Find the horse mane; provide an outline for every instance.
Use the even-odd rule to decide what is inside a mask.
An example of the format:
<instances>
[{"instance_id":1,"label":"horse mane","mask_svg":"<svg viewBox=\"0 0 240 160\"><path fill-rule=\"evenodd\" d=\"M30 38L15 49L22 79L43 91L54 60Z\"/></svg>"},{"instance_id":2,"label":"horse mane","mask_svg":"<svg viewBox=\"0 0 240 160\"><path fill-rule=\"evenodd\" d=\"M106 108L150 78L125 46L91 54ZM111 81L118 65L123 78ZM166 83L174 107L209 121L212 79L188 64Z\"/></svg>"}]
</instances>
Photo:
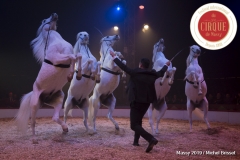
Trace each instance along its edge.
<instances>
[{"instance_id":1,"label":"horse mane","mask_svg":"<svg viewBox=\"0 0 240 160\"><path fill-rule=\"evenodd\" d=\"M75 55L79 52L79 41L77 37L77 40L74 46L73 51Z\"/></svg>"},{"instance_id":2,"label":"horse mane","mask_svg":"<svg viewBox=\"0 0 240 160\"><path fill-rule=\"evenodd\" d=\"M157 43L154 45L153 52L152 62L154 62L157 52L157 48L155 46Z\"/></svg>"},{"instance_id":3,"label":"horse mane","mask_svg":"<svg viewBox=\"0 0 240 160\"><path fill-rule=\"evenodd\" d=\"M165 47L164 45L163 48L161 51L158 51L160 43L160 41L156 43L155 44L153 49L153 53L152 62L154 62L155 61L157 56L161 56L165 58L166 58L163 52Z\"/></svg>"},{"instance_id":4,"label":"horse mane","mask_svg":"<svg viewBox=\"0 0 240 160\"><path fill-rule=\"evenodd\" d=\"M46 43L46 41L43 37L41 32L42 26L42 24L38 29L37 33L37 37L33 40L30 43L31 46L33 50L33 54L37 61L37 62L42 63L44 60L44 51Z\"/></svg>"},{"instance_id":5,"label":"horse mane","mask_svg":"<svg viewBox=\"0 0 240 160\"><path fill-rule=\"evenodd\" d=\"M198 60L197 59L199 58L194 58L193 56L193 52L190 48L190 52L187 58L186 63L187 66L186 73L187 76L187 70L190 65L190 64L193 60L194 59Z\"/></svg>"},{"instance_id":6,"label":"horse mane","mask_svg":"<svg viewBox=\"0 0 240 160\"><path fill-rule=\"evenodd\" d=\"M163 52L153 52L152 62L154 63L156 60L158 56L158 58L161 57L166 58ZM155 51L155 50L154 49L154 51Z\"/></svg>"},{"instance_id":7,"label":"horse mane","mask_svg":"<svg viewBox=\"0 0 240 160\"><path fill-rule=\"evenodd\" d=\"M100 56L103 57L104 57L108 55L105 55L103 48L103 46L101 44L100 51Z\"/></svg>"},{"instance_id":8,"label":"horse mane","mask_svg":"<svg viewBox=\"0 0 240 160\"><path fill-rule=\"evenodd\" d=\"M33 54L37 61L37 62L42 63L44 61L45 55L45 48L47 44L46 40L48 40L48 44L51 38L52 39L51 37L55 36L53 37L55 38L62 39L61 35L54 29L50 29L47 34L49 35L47 35L48 39L44 38L42 31L43 27L45 24L43 23L38 29L37 33L37 37L30 42L30 44L33 50Z\"/></svg>"},{"instance_id":9,"label":"horse mane","mask_svg":"<svg viewBox=\"0 0 240 160\"><path fill-rule=\"evenodd\" d=\"M110 54L108 54L106 53L110 51L108 50L110 50L114 51L111 45L110 45L108 49L106 50L102 49L104 48L103 45L101 45L99 53L100 53L100 61L103 62L106 58L110 56L111 58ZM100 43L104 42L102 40L101 39Z\"/></svg>"},{"instance_id":10,"label":"horse mane","mask_svg":"<svg viewBox=\"0 0 240 160\"><path fill-rule=\"evenodd\" d=\"M102 53L103 49L103 45L102 45L104 41L104 37L105 38L104 36L100 41L100 46L101 44L100 51L100 56L104 56L104 53ZM111 47L112 47L112 46L111 45Z\"/></svg>"},{"instance_id":11,"label":"horse mane","mask_svg":"<svg viewBox=\"0 0 240 160\"><path fill-rule=\"evenodd\" d=\"M189 56L187 57L186 64L188 68L190 64L193 57L192 57L190 53Z\"/></svg>"}]
</instances>

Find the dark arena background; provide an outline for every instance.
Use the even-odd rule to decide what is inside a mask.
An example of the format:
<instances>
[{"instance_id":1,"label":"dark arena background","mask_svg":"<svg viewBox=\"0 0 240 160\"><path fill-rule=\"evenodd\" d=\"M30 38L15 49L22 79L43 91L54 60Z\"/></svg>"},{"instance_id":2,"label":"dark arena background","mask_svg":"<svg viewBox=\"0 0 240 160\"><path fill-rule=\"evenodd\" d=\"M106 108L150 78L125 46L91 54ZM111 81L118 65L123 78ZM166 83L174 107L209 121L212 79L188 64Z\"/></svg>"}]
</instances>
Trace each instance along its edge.
<instances>
[{"instance_id":1,"label":"dark arena background","mask_svg":"<svg viewBox=\"0 0 240 160\"><path fill-rule=\"evenodd\" d=\"M30 126L27 135L22 135L17 132L13 119L20 105L21 97L32 90L34 82L42 65L37 63L33 55L30 43L36 36L37 30L43 19L48 17L52 13L57 13L59 17L57 25L57 30L64 39L72 45L76 43L76 35L82 31L88 32L90 36L89 47L93 55L99 60L100 40L102 36L100 32L105 36L119 34L121 39L112 47L123 54L129 67L137 67L139 61L143 56L152 60L153 52L153 46L160 38L164 38L166 48L164 52L167 59L171 59L174 55L184 48L196 44L190 32L190 22L193 14L202 5L214 2L207 0L196 1L188 0L47 0L36 1L0 0L0 16L1 20L0 29L0 159L136 159L240 159L240 129L239 125L240 103L240 61L239 30L230 45L218 50L208 50L201 47L202 53L199 58L199 64L202 68L208 89L207 96L209 103L209 111L208 118L213 130L208 131L203 120L195 118L193 122L193 132L189 133L189 125L185 115L187 109L186 105L185 84L184 80L186 67L186 60L189 53L189 49L184 49L172 62L177 69L174 82L169 92L165 97L168 107L166 115L159 125L160 133L157 137L160 141L150 154L144 152L147 144L142 138L140 142L141 146L137 147L132 146L133 133L129 124L129 104L126 93L126 81L121 81L114 93L117 100L115 113L120 126L120 132L115 132L114 128L106 117L104 106L96 121L99 129L97 134L86 134L82 122L82 114L79 109L75 108L76 112L73 117L68 120L69 131L68 135L61 135L61 128L51 121L52 112L46 115L47 110L52 110L50 106L43 106L41 114L37 120L36 128L38 141L31 141L31 132ZM217 0L213 3L219 3L224 5L232 11L236 18L238 27L240 18L240 0ZM146 115L142 122L146 130L151 131ZM63 89L66 98L70 83L66 83ZM181 152L191 152L190 156L178 154ZM174 118L175 115L183 115L184 118ZM9 97L13 97L14 101L9 101ZM194 156L192 151L199 151ZM118 26L118 30L114 30L114 26ZM203 151L210 154L202 155ZM145 9L139 9L140 4ZM148 29L143 27L149 25Z\"/></svg>"}]
</instances>

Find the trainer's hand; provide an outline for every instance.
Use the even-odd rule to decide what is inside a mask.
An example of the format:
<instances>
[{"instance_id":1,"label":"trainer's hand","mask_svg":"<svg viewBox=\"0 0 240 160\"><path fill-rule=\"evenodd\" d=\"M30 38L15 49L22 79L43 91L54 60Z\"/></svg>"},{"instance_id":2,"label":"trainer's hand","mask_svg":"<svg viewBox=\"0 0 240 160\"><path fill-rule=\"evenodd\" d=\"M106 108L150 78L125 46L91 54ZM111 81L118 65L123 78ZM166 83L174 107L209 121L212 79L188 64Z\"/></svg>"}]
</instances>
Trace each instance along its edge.
<instances>
[{"instance_id":1,"label":"trainer's hand","mask_svg":"<svg viewBox=\"0 0 240 160\"><path fill-rule=\"evenodd\" d=\"M110 50L110 54L113 58L115 55L115 53Z\"/></svg>"},{"instance_id":2,"label":"trainer's hand","mask_svg":"<svg viewBox=\"0 0 240 160\"><path fill-rule=\"evenodd\" d=\"M171 62L169 61L165 63L167 64L165 65L169 66Z\"/></svg>"}]
</instances>

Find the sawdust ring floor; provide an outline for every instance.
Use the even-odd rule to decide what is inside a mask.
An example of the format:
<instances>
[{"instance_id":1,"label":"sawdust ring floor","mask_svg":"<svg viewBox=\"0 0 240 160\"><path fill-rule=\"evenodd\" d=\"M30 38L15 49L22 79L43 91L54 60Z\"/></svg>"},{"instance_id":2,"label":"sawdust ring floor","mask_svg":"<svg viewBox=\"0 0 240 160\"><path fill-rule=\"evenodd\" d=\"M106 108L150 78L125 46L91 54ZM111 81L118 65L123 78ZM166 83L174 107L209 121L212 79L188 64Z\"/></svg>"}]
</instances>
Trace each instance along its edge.
<instances>
[{"instance_id":1,"label":"sawdust ring floor","mask_svg":"<svg viewBox=\"0 0 240 160\"><path fill-rule=\"evenodd\" d=\"M160 141L149 154L144 152L148 144L144 139L140 138L140 146L138 147L132 146L133 136L134 132L130 129L129 118L114 118L119 123L120 131L116 132L114 127L109 119L102 117L98 117L96 125L98 132L97 134L90 134L86 133L82 118L69 118L67 124L69 128L69 132L64 135L60 126L58 125L49 118L38 118L36 125L36 138L33 140L31 136L31 131L29 127L27 135L22 135L18 133L12 119L0 119L0 160L10 159L27 160L33 159L76 160L82 159L85 160L103 160L107 159L116 160L120 160L124 159L131 160L136 160L140 159L144 160L149 159L166 159L170 160L179 159L240 159L240 125L231 125L226 123L210 122L212 129L207 131L205 122L199 121L193 121L193 132L189 132L189 126L188 121L181 120L163 119L160 124L160 134L155 137ZM212 155L206 155L206 151L216 151L235 152L236 156ZM144 118L143 121L143 127L150 132L150 127L148 123L148 119ZM190 156L177 154L178 151L187 153L190 152ZM200 151L194 156L191 151Z\"/></svg>"}]
</instances>

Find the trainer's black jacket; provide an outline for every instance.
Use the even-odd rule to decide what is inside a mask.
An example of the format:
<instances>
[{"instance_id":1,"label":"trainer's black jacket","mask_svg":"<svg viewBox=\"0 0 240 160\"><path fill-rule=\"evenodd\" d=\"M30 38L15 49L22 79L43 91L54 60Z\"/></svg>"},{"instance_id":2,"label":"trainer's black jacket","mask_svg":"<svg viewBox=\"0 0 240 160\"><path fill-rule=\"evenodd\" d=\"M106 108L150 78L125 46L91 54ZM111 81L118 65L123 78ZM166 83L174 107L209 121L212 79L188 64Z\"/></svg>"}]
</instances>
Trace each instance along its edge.
<instances>
[{"instance_id":1,"label":"trainer's black jacket","mask_svg":"<svg viewBox=\"0 0 240 160\"><path fill-rule=\"evenodd\" d=\"M137 68L133 69L129 68L125 65L117 58L115 58L114 61L120 68L128 74L130 75L130 79L128 84L127 89L128 100L131 102L136 101L136 102L145 103L151 103L155 100L156 100L155 81L157 78L162 77L168 68L167 65L164 65L161 70L157 72L154 70L148 71L150 70L139 68Z\"/></svg>"}]
</instances>

